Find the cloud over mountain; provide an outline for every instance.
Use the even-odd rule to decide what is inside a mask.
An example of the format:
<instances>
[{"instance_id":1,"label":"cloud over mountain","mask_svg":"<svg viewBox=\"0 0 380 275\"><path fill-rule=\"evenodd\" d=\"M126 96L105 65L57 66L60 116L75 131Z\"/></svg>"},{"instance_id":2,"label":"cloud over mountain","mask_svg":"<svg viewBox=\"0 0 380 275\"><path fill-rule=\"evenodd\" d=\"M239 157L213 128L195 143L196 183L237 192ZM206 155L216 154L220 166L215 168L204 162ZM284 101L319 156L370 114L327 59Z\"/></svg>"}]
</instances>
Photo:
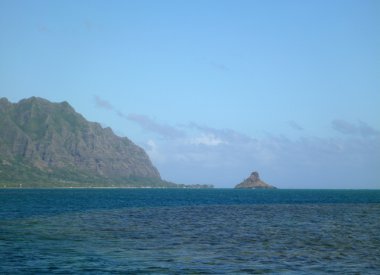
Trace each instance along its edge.
<instances>
[{"instance_id":1,"label":"cloud over mountain","mask_svg":"<svg viewBox=\"0 0 380 275\"><path fill-rule=\"evenodd\" d=\"M173 138L180 138L184 136L184 132L176 128L165 124L159 123L152 119L144 115L138 114L130 114L125 117L129 120L135 122L142 128L145 130L161 135L162 137Z\"/></svg>"},{"instance_id":2,"label":"cloud over mountain","mask_svg":"<svg viewBox=\"0 0 380 275\"><path fill-rule=\"evenodd\" d=\"M100 98L99 96L95 95L94 97L95 105L96 107L101 108L108 110L114 110L114 108L109 102L104 99Z\"/></svg>"},{"instance_id":3,"label":"cloud over mountain","mask_svg":"<svg viewBox=\"0 0 380 275\"><path fill-rule=\"evenodd\" d=\"M96 107L100 108L114 112L118 116L126 120L131 121L139 125L143 129L150 132L154 133L166 138L180 138L185 135L183 131L179 129L163 123L160 123L149 117L145 115L139 114L126 114L121 111L117 109L110 103L106 100L99 97L95 95L94 99Z\"/></svg>"}]
</instances>

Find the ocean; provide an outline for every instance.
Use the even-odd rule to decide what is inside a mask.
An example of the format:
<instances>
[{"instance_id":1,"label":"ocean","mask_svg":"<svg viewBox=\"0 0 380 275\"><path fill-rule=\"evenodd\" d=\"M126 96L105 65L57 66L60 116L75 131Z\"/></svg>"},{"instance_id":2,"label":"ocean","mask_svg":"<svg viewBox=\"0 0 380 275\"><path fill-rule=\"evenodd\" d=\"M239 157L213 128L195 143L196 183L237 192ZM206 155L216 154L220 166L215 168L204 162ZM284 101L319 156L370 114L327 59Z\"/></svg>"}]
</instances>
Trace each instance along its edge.
<instances>
[{"instance_id":1,"label":"ocean","mask_svg":"<svg viewBox=\"0 0 380 275\"><path fill-rule=\"evenodd\" d=\"M188 189L0 189L0 274L225 274L321 274L328 273L351 274L380 274L380 190L272 190Z\"/></svg>"}]
</instances>

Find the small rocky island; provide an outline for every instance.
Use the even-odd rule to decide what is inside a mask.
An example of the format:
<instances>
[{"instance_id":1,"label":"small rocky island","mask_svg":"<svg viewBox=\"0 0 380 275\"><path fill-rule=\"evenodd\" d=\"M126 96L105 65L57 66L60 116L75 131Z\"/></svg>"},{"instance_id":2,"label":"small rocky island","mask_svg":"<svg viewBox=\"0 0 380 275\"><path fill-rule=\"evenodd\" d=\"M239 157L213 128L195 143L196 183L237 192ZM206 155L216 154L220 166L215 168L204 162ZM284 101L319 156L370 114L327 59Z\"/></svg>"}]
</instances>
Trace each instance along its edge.
<instances>
[{"instance_id":1,"label":"small rocky island","mask_svg":"<svg viewBox=\"0 0 380 275\"><path fill-rule=\"evenodd\" d=\"M249 177L239 184L235 186L235 189L275 189L277 188L264 182L260 179L259 173L255 171L251 173L250 177Z\"/></svg>"}]
</instances>

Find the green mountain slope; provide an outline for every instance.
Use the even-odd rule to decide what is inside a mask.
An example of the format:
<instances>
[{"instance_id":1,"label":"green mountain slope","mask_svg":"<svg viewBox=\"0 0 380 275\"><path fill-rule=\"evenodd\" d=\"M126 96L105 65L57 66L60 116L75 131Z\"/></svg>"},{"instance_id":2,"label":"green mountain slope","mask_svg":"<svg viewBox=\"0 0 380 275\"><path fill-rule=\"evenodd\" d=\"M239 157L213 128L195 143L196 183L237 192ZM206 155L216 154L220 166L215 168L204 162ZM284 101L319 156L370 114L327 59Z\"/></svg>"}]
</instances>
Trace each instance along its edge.
<instances>
[{"instance_id":1,"label":"green mountain slope","mask_svg":"<svg viewBox=\"0 0 380 275\"><path fill-rule=\"evenodd\" d=\"M110 128L102 128L99 123L89 122L66 102L58 103L52 103L44 99L33 97L14 104L4 98L0 98L0 187L6 186L41 187L80 186L132 186L141 187L146 186L161 187L176 186L161 179L159 173L153 165L144 150L125 137L121 138L115 135Z\"/></svg>"}]
</instances>

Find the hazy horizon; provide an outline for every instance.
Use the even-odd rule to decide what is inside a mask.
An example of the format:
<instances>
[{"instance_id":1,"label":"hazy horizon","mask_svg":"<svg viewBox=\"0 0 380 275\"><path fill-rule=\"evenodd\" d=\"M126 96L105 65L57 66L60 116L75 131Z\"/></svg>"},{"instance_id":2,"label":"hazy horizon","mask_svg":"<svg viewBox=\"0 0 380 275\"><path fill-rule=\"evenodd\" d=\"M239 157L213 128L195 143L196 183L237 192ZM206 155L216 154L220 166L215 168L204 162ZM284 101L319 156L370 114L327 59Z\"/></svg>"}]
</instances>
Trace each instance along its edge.
<instances>
[{"instance_id":1,"label":"hazy horizon","mask_svg":"<svg viewBox=\"0 0 380 275\"><path fill-rule=\"evenodd\" d=\"M0 1L0 8L0 96L15 102L35 95L56 102L67 101L88 120L95 121L112 128L117 135L126 136L145 149L164 180L187 184L212 184L216 187L232 187L248 177L252 171L259 171L262 180L279 188L334 189L365 189L380 188L380 19L380 2L375 1L163 1Z\"/></svg>"}]
</instances>

